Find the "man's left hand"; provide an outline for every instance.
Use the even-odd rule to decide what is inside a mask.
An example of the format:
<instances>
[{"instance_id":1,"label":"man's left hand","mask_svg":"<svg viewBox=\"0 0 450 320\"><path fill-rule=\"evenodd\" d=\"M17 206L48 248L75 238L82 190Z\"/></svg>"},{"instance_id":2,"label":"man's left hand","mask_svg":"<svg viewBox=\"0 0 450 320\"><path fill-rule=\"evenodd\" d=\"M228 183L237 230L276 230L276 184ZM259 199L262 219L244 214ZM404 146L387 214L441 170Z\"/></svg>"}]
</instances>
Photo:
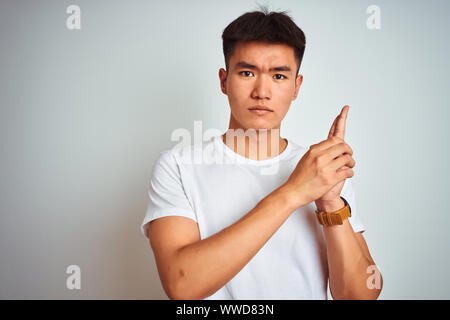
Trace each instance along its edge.
<instances>
[{"instance_id":1,"label":"man's left hand","mask_svg":"<svg viewBox=\"0 0 450 320\"><path fill-rule=\"evenodd\" d=\"M340 195L345 182L345 179L337 184L320 198L315 200L316 207L320 210L324 210L322 208L333 207L333 204L341 203ZM346 122L349 106L347 105L342 108L341 112L335 119L329 132L328 138L335 136L339 138L344 139L345 135L345 130ZM350 168L347 166L343 166L337 170L337 172Z\"/></svg>"}]
</instances>

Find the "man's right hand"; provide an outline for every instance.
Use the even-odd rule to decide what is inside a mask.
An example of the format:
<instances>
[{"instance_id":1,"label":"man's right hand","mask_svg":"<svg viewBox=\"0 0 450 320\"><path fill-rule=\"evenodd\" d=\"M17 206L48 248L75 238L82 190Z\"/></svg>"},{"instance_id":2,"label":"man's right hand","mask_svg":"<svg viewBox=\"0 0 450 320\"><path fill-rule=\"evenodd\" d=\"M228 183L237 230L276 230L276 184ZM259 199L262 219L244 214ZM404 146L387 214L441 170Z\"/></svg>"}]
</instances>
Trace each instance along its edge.
<instances>
[{"instance_id":1,"label":"man's right hand","mask_svg":"<svg viewBox=\"0 0 450 320\"><path fill-rule=\"evenodd\" d=\"M338 183L343 180L352 177L354 173L352 169L336 171L345 166L353 169L355 162L352 156L353 152L351 148L343 139L336 137L331 137L315 145L310 146L310 148L300 160L287 181L283 186L296 208L300 207L321 197Z\"/></svg>"}]
</instances>

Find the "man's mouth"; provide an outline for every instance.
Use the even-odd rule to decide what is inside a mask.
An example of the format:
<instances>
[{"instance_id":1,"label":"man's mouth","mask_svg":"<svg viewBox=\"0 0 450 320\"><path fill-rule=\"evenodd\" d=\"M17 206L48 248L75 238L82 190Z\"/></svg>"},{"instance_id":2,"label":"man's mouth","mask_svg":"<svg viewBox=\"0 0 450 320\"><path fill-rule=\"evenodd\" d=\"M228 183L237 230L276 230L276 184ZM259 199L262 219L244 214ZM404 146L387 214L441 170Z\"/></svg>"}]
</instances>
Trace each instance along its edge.
<instances>
[{"instance_id":1,"label":"man's mouth","mask_svg":"<svg viewBox=\"0 0 450 320\"><path fill-rule=\"evenodd\" d=\"M265 113L269 112L273 112L273 110L267 107L263 106L254 106L249 108L247 108L251 111L257 112L258 111Z\"/></svg>"}]
</instances>

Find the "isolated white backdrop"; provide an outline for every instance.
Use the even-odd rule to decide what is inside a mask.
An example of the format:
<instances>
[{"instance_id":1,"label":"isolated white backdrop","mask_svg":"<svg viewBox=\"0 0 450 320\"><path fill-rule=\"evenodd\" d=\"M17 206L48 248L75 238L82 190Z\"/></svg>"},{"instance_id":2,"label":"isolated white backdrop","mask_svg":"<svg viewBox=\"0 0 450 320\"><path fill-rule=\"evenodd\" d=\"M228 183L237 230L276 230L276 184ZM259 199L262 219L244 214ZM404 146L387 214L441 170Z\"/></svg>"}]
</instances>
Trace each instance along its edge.
<instances>
[{"instance_id":1,"label":"isolated white backdrop","mask_svg":"<svg viewBox=\"0 0 450 320\"><path fill-rule=\"evenodd\" d=\"M147 205L147 188L154 161L160 152L177 144L169 138L176 128L185 128L193 132L194 120L202 120L203 130L214 128L225 131L228 125L229 109L227 98L220 91L218 71L224 64L221 39L222 30L242 13L257 9L257 4L266 4L272 10L287 10L306 34L307 44L301 69L304 79L298 99L294 101L282 125L281 134L306 147L325 139L334 118L345 104L351 105L347 122L346 140L353 148L356 165L353 179L360 216L367 228L364 234L374 259L383 273L384 287L380 299L450 299L450 279L447 275L450 248L448 201L449 113L447 96L449 86L448 1L237 1L10 1L0 2L0 143L1 150L0 183L0 299L165 299L150 246L139 230ZM66 29L67 8L71 3L81 7L81 30ZM73 264L81 267L81 290L68 290L66 268ZM368 5L377 5L381 11L381 30L369 30L366 25Z\"/></svg>"}]
</instances>

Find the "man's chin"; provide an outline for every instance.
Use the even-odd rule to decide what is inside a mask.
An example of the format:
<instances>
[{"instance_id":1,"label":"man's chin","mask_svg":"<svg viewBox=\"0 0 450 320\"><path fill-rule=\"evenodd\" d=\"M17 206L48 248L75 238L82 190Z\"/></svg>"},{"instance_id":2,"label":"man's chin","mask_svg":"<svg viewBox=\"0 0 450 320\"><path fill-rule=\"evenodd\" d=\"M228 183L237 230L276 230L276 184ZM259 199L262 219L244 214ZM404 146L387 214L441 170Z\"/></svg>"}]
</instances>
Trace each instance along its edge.
<instances>
[{"instance_id":1,"label":"man's chin","mask_svg":"<svg viewBox=\"0 0 450 320\"><path fill-rule=\"evenodd\" d=\"M235 130L243 130L244 132L244 133L253 131L257 133L261 133L271 131L279 130L280 127L275 125L269 126L271 125L257 125L259 126L253 125L249 125L247 126L243 126L243 127L238 129L234 129ZM229 130L233 130L233 129L229 129Z\"/></svg>"}]
</instances>

